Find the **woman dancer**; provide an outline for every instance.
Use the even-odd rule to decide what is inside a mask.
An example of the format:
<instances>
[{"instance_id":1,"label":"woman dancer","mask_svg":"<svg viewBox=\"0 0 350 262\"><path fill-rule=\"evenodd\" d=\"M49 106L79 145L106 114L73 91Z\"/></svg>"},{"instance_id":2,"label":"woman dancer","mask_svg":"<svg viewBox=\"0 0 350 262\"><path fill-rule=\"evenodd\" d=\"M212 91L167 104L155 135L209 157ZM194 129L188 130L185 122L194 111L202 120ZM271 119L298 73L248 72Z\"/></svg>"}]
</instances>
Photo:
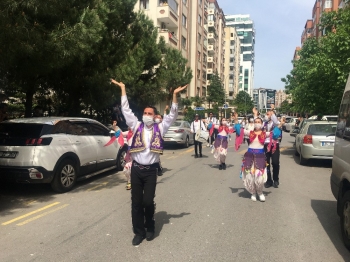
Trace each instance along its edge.
<instances>
[{"instance_id":1,"label":"woman dancer","mask_svg":"<svg viewBox=\"0 0 350 262\"><path fill-rule=\"evenodd\" d=\"M266 182L267 178L266 159L264 151L264 145L266 136L270 136L270 132L262 131L263 124L263 120L258 117L258 112L256 108L254 108L253 111L255 117L254 124L254 131L245 130L244 133L249 135L250 143L247 151L244 156L242 164L242 177L244 185L248 192L252 194L250 199L253 201L257 201L256 194L258 194L260 201L263 202L265 201L265 197L263 193L264 182ZM235 114L235 123L239 122L238 121L238 114ZM283 122L281 122L279 127L283 125Z\"/></svg>"},{"instance_id":2,"label":"woman dancer","mask_svg":"<svg viewBox=\"0 0 350 262\"><path fill-rule=\"evenodd\" d=\"M218 130L218 134L215 140L214 145L214 158L220 163L219 168L219 170L226 170L226 166L225 162L227 153L228 143L228 135L232 133L233 133L233 128L228 126L229 125L226 118L222 118L220 122L220 125L215 125L214 128Z\"/></svg>"}]
</instances>

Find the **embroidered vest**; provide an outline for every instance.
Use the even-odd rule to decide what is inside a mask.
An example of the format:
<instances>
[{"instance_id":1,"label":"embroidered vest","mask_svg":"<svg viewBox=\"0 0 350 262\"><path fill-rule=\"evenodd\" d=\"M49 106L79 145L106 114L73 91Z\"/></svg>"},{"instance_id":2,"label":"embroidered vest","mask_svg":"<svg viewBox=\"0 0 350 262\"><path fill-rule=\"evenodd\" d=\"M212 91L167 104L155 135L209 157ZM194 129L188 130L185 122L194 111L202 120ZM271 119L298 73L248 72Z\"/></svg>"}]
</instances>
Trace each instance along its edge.
<instances>
[{"instance_id":1,"label":"embroidered vest","mask_svg":"<svg viewBox=\"0 0 350 262\"><path fill-rule=\"evenodd\" d=\"M144 123L141 123L138 128L134 135L131 145L130 149L130 153L140 152L146 149L144 137ZM156 153L162 154L163 152L163 140L158 124L154 123L153 125L152 136L150 143L150 151Z\"/></svg>"},{"instance_id":2,"label":"embroidered vest","mask_svg":"<svg viewBox=\"0 0 350 262\"><path fill-rule=\"evenodd\" d=\"M258 135L258 139L260 143L260 144L264 145L266 138L266 133L267 132L263 131L259 134L261 135ZM251 131L249 136L251 144L254 141L257 135L254 131Z\"/></svg>"}]
</instances>

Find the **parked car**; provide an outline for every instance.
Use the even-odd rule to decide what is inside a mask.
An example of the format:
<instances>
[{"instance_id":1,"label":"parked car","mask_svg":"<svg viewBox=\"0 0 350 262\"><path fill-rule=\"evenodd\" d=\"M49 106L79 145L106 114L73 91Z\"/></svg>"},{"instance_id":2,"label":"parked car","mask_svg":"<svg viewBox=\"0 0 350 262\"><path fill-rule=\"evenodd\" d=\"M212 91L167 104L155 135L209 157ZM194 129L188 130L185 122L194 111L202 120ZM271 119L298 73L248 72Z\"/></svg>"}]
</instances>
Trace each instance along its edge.
<instances>
[{"instance_id":1,"label":"parked car","mask_svg":"<svg viewBox=\"0 0 350 262\"><path fill-rule=\"evenodd\" d=\"M349 76L344 92L340 107L335 141L333 161L332 162L332 171L330 179L331 189L334 196L337 200L337 212L340 217L340 225L344 244L350 251L350 78Z\"/></svg>"},{"instance_id":2,"label":"parked car","mask_svg":"<svg viewBox=\"0 0 350 262\"><path fill-rule=\"evenodd\" d=\"M194 143L194 140L192 132L191 134L190 123L188 123L190 122L177 120L169 127L168 131L164 136L164 141L165 145L170 144L181 144L185 147L189 147L189 145Z\"/></svg>"},{"instance_id":3,"label":"parked car","mask_svg":"<svg viewBox=\"0 0 350 262\"><path fill-rule=\"evenodd\" d=\"M285 118L285 122L282 126L282 130L285 131L286 131L286 125L290 120L292 117L288 116L281 116Z\"/></svg>"},{"instance_id":4,"label":"parked car","mask_svg":"<svg viewBox=\"0 0 350 262\"><path fill-rule=\"evenodd\" d=\"M296 136L295 147L295 155L299 157L301 166L302 165L306 164L308 159L332 159L333 157L335 136L337 122L315 121L311 121L306 123Z\"/></svg>"},{"instance_id":5,"label":"parked car","mask_svg":"<svg viewBox=\"0 0 350 262\"><path fill-rule=\"evenodd\" d=\"M287 122L283 125L285 126L285 130L286 132L290 132L295 128L296 122L298 118L290 118L289 117L288 122Z\"/></svg>"},{"instance_id":6,"label":"parked car","mask_svg":"<svg viewBox=\"0 0 350 262\"><path fill-rule=\"evenodd\" d=\"M116 168L123 170L124 159L127 149L126 145L121 148L116 142L108 146L104 146L111 138L109 129L97 121L85 118L53 117L43 117L41 118L30 118L9 120L0 123L0 179L6 181L22 183L50 183L53 189L58 192L66 192L72 189L77 181Z\"/></svg>"}]
</instances>

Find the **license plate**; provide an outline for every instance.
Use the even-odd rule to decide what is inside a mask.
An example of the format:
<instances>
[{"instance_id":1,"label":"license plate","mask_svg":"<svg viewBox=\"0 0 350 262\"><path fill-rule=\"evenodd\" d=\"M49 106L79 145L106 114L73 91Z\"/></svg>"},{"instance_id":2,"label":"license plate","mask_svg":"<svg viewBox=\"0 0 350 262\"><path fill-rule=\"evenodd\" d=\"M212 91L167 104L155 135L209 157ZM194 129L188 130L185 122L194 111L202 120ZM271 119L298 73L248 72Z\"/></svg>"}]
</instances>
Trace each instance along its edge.
<instances>
[{"instance_id":1,"label":"license plate","mask_svg":"<svg viewBox=\"0 0 350 262\"><path fill-rule=\"evenodd\" d=\"M321 146L334 146L334 142L321 142Z\"/></svg>"},{"instance_id":2,"label":"license plate","mask_svg":"<svg viewBox=\"0 0 350 262\"><path fill-rule=\"evenodd\" d=\"M19 152L13 151L0 151L0 158L16 158L16 157L18 153Z\"/></svg>"}]
</instances>

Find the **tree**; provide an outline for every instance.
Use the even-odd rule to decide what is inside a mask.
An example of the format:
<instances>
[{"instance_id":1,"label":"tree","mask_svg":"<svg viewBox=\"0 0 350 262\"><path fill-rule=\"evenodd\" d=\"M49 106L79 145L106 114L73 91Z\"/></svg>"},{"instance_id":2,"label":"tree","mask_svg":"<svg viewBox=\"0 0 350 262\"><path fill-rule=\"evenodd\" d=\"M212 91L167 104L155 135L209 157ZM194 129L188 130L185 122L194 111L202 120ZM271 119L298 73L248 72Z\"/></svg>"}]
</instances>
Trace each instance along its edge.
<instances>
[{"instance_id":1,"label":"tree","mask_svg":"<svg viewBox=\"0 0 350 262\"><path fill-rule=\"evenodd\" d=\"M309 112L313 114L337 114L342 96L345 84L350 71L350 36L350 8L345 8L335 12L323 13L321 21L320 28L326 32L326 35L318 40L314 38L310 38L304 43L302 48L299 53L300 57L299 61L293 61L294 68L286 78L282 78L288 93L292 94L294 106L294 109L299 112Z\"/></svg>"},{"instance_id":2,"label":"tree","mask_svg":"<svg viewBox=\"0 0 350 262\"><path fill-rule=\"evenodd\" d=\"M251 97L248 93L244 91L240 91L236 96L233 102L233 103L236 107L236 112L240 113L238 114L242 114L246 115L248 113L250 113L254 106L254 102Z\"/></svg>"},{"instance_id":3,"label":"tree","mask_svg":"<svg viewBox=\"0 0 350 262\"><path fill-rule=\"evenodd\" d=\"M212 103L219 105L223 105L225 101L225 96L226 96L224 88L222 81L219 76L217 72L211 77L210 81L210 85L208 87L208 91L207 100L209 104L209 109L211 104Z\"/></svg>"}]
</instances>

